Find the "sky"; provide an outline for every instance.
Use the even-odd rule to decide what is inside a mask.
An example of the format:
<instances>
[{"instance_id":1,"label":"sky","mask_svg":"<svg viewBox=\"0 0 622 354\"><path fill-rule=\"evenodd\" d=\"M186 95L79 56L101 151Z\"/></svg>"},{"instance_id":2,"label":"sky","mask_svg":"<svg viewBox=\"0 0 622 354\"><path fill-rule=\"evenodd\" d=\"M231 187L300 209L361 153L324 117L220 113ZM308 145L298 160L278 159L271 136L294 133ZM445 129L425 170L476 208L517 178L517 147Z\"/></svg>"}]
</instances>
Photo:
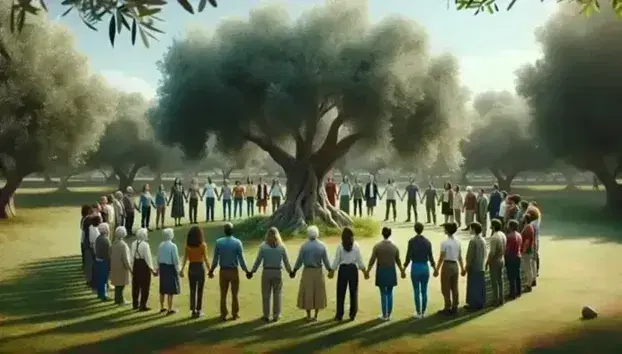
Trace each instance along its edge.
<instances>
[{"instance_id":1,"label":"sky","mask_svg":"<svg viewBox=\"0 0 622 354\"><path fill-rule=\"evenodd\" d=\"M493 15L485 14L474 15L472 11L457 11L452 3L448 7L448 0L368 0L370 20L376 22L388 16L398 14L416 21L426 29L433 53L450 52L460 60L463 84L475 94L489 90L503 90L514 91L514 73L522 64L535 61L540 55L540 49L534 38L534 31L556 10L556 0L519 0L510 12L503 11ZM112 86L124 91L141 93L150 99L155 97L160 77L157 64L174 38L182 38L188 29L199 27L214 29L223 18L245 18L252 9L265 2L284 4L294 19L311 7L323 4L324 0L289 0L273 1L251 0L220 0L218 8L207 8L201 13L192 15L184 11L175 0L171 0L162 13L165 22L158 27L167 33L158 35L159 42L154 42L146 49L138 39L135 46L131 45L129 31L123 31L113 47L109 43L107 22L101 23L97 32L88 29L74 12L64 17L60 16L66 10L56 1L50 7L50 18L66 26L75 34L77 50L88 56L92 69L106 77ZM505 4L505 0L498 0L498 4Z\"/></svg>"}]
</instances>

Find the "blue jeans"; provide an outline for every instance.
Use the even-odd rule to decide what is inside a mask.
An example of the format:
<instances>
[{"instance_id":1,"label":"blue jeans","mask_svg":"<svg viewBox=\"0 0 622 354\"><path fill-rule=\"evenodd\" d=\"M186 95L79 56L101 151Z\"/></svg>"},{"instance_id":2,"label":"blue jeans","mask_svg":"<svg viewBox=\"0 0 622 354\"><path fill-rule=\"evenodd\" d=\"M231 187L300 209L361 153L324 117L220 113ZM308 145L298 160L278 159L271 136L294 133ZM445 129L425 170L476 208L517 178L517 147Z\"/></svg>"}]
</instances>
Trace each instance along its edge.
<instances>
[{"instance_id":1,"label":"blue jeans","mask_svg":"<svg viewBox=\"0 0 622 354\"><path fill-rule=\"evenodd\" d=\"M427 306L427 292L429 279L430 275L429 271L429 267L427 263L412 263L411 270L411 279L413 287L414 295L415 306L417 314L421 314L425 313Z\"/></svg>"},{"instance_id":2,"label":"blue jeans","mask_svg":"<svg viewBox=\"0 0 622 354\"><path fill-rule=\"evenodd\" d=\"M96 286L98 298L103 299L108 296L108 288L109 270L109 266L107 261L103 260L96 260L95 268L96 274L95 273Z\"/></svg>"},{"instance_id":3,"label":"blue jeans","mask_svg":"<svg viewBox=\"0 0 622 354\"><path fill-rule=\"evenodd\" d=\"M231 206L232 202L231 199L224 199L222 200L223 208L223 220L230 220L231 218Z\"/></svg>"},{"instance_id":4,"label":"blue jeans","mask_svg":"<svg viewBox=\"0 0 622 354\"><path fill-rule=\"evenodd\" d=\"M380 291L381 305L382 314L385 318L390 316L392 311L393 303L393 292L392 294L393 287L379 287Z\"/></svg>"},{"instance_id":5,"label":"blue jeans","mask_svg":"<svg viewBox=\"0 0 622 354\"><path fill-rule=\"evenodd\" d=\"M234 213L233 211L234 218L237 218L239 212L239 218L242 218L242 214L243 200L242 198L235 198L233 201L233 207Z\"/></svg>"}]
</instances>

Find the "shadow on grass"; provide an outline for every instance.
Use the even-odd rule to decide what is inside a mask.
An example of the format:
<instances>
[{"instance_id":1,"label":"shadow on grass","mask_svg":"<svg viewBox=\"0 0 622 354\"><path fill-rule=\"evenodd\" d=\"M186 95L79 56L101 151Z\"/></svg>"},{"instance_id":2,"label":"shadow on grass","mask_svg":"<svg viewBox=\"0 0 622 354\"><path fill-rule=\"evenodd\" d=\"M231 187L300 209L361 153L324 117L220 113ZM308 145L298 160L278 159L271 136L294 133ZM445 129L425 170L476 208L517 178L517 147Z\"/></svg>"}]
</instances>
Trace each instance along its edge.
<instances>
[{"instance_id":1,"label":"shadow on grass","mask_svg":"<svg viewBox=\"0 0 622 354\"><path fill-rule=\"evenodd\" d=\"M6 280L0 282L0 307L1 315L6 318L3 322L3 326L44 323L51 321L61 321L99 312L100 308L99 303L89 291L86 286L81 268L81 260L79 256L72 256L68 257L59 257L33 263L27 263L17 270L15 275Z\"/></svg>"},{"instance_id":2,"label":"shadow on grass","mask_svg":"<svg viewBox=\"0 0 622 354\"><path fill-rule=\"evenodd\" d=\"M577 328L570 329L556 335L550 335L538 337L527 345L530 349L526 353L534 354L549 353L622 353L622 336L620 336L620 328L622 328L622 317L619 313L616 318L599 318L595 320L585 321Z\"/></svg>"},{"instance_id":3,"label":"shadow on grass","mask_svg":"<svg viewBox=\"0 0 622 354\"><path fill-rule=\"evenodd\" d=\"M62 207L73 206L78 207L85 204L92 204L97 203L102 195L107 195L114 191L103 186L101 190L77 191L46 191L44 190L39 193L32 192L22 193L18 190L15 196L15 204L16 208L28 208L51 207Z\"/></svg>"}]
</instances>

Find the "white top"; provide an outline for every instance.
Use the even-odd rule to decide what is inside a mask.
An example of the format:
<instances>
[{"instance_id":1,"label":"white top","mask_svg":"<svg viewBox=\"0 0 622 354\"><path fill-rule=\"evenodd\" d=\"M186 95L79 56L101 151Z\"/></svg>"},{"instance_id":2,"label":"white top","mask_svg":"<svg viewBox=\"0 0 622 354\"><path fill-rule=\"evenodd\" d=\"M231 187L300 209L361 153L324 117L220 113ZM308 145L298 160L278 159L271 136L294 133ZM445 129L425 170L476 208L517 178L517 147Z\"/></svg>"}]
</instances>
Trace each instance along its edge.
<instances>
[{"instance_id":1,"label":"white top","mask_svg":"<svg viewBox=\"0 0 622 354\"><path fill-rule=\"evenodd\" d=\"M88 235L89 239L89 243L92 249L95 250L95 246L96 240L97 238L100 234L99 230L95 227L93 226L89 226L88 232L90 233Z\"/></svg>"},{"instance_id":2,"label":"white top","mask_svg":"<svg viewBox=\"0 0 622 354\"><path fill-rule=\"evenodd\" d=\"M447 203L448 201L449 203L449 196L450 192L448 191L444 191L442 195L443 202Z\"/></svg>"},{"instance_id":3,"label":"white top","mask_svg":"<svg viewBox=\"0 0 622 354\"><path fill-rule=\"evenodd\" d=\"M280 185L276 185L271 189L270 193L271 197L280 197L282 196L282 192L281 187Z\"/></svg>"},{"instance_id":4,"label":"white top","mask_svg":"<svg viewBox=\"0 0 622 354\"><path fill-rule=\"evenodd\" d=\"M180 265L177 245L170 241L163 241L159 246L158 250L157 259L157 264L163 264L174 265L179 272Z\"/></svg>"},{"instance_id":5,"label":"white top","mask_svg":"<svg viewBox=\"0 0 622 354\"><path fill-rule=\"evenodd\" d=\"M204 185L204 194L206 198L214 198L216 197L215 192L215 188L214 184L212 184L208 183Z\"/></svg>"},{"instance_id":6,"label":"white top","mask_svg":"<svg viewBox=\"0 0 622 354\"><path fill-rule=\"evenodd\" d=\"M454 192L453 204L453 209L459 209L461 210L463 206L463 198L461 193L459 192Z\"/></svg>"},{"instance_id":7,"label":"white top","mask_svg":"<svg viewBox=\"0 0 622 354\"><path fill-rule=\"evenodd\" d=\"M346 252L342 245L340 244L337 249L332 264L332 269L335 270L337 269L339 265L352 264L357 265L359 269L363 270L365 267L364 262L363 264L361 253L357 243L355 242L350 252Z\"/></svg>"},{"instance_id":8,"label":"white top","mask_svg":"<svg viewBox=\"0 0 622 354\"><path fill-rule=\"evenodd\" d=\"M344 183L342 182L339 186L339 195L342 196L349 196L350 194L351 189L349 183Z\"/></svg>"},{"instance_id":9,"label":"white top","mask_svg":"<svg viewBox=\"0 0 622 354\"><path fill-rule=\"evenodd\" d=\"M444 259L448 261L453 261L457 262L461 255L461 246L460 242L453 238L448 238L441 243L441 250L445 255Z\"/></svg>"},{"instance_id":10,"label":"white top","mask_svg":"<svg viewBox=\"0 0 622 354\"><path fill-rule=\"evenodd\" d=\"M505 216L506 208L506 202L507 201L503 200L500 205L499 210L499 215L500 217L504 217Z\"/></svg>"},{"instance_id":11,"label":"white top","mask_svg":"<svg viewBox=\"0 0 622 354\"><path fill-rule=\"evenodd\" d=\"M130 255L132 262L132 266L135 259L143 259L151 269L152 267L152 259L150 247L148 241L134 241L131 245L131 251ZM138 244L138 249L136 248Z\"/></svg>"},{"instance_id":12,"label":"white top","mask_svg":"<svg viewBox=\"0 0 622 354\"><path fill-rule=\"evenodd\" d=\"M386 199L389 200L396 200L396 189L394 185L387 185L385 188Z\"/></svg>"},{"instance_id":13,"label":"white top","mask_svg":"<svg viewBox=\"0 0 622 354\"><path fill-rule=\"evenodd\" d=\"M108 214L108 222L112 229L116 224L115 222L116 218L115 209L113 205L109 204L108 204L104 207L106 207Z\"/></svg>"}]
</instances>

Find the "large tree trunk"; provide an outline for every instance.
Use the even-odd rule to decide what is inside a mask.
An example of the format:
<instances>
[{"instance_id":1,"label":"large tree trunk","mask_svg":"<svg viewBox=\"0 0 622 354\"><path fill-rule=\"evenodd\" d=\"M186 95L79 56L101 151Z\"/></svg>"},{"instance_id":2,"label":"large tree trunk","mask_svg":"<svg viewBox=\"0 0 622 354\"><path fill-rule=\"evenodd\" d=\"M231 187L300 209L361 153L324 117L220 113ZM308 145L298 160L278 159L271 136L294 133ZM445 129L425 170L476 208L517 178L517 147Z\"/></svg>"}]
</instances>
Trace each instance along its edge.
<instances>
[{"instance_id":1,"label":"large tree trunk","mask_svg":"<svg viewBox=\"0 0 622 354\"><path fill-rule=\"evenodd\" d=\"M497 180L497 183L501 191L505 191L509 193L511 190L511 185L513 181L517 174L517 173L514 172L504 173L502 171L495 169L491 169L491 171Z\"/></svg>"},{"instance_id":2,"label":"large tree trunk","mask_svg":"<svg viewBox=\"0 0 622 354\"><path fill-rule=\"evenodd\" d=\"M159 187L163 182L162 172L158 171L156 171L154 177L152 181L153 187Z\"/></svg>"},{"instance_id":3,"label":"large tree trunk","mask_svg":"<svg viewBox=\"0 0 622 354\"><path fill-rule=\"evenodd\" d=\"M221 173L223 181L224 180L229 180L230 176L234 169L235 168L221 168Z\"/></svg>"},{"instance_id":4,"label":"large tree trunk","mask_svg":"<svg viewBox=\"0 0 622 354\"><path fill-rule=\"evenodd\" d=\"M468 171L464 170L463 169L460 173L460 182L458 182L464 186L466 186L469 184L468 175Z\"/></svg>"},{"instance_id":5,"label":"large tree trunk","mask_svg":"<svg viewBox=\"0 0 622 354\"><path fill-rule=\"evenodd\" d=\"M352 225L352 219L345 213L329 203L326 196L323 186L321 182L326 174L325 170L318 174L318 170L307 164L306 170L301 163L300 168L286 169L287 182L286 189L287 194L285 202L266 222L271 226L275 226L281 230L300 230L310 224L319 223L338 228Z\"/></svg>"},{"instance_id":6,"label":"large tree trunk","mask_svg":"<svg viewBox=\"0 0 622 354\"><path fill-rule=\"evenodd\" d=\"M53 184L53 181L49 173L48 172L44 172L43 175L44 183L45 185L49 185Z\"/></svg>"},{"instance_id":7,"label":"large tree trunk","mask_svg":"<svg viewBox=\"0 0 622 354\"><path fill-rule=\"evenodd\" d=\"M133 185L135 178L138 172L142 166L134 165L130 171L125 172L121 169L115 168L114 173L118 178L119 182L118 186L118 190L125 192L125 190Z\"/></svg>"},{"instance_id":8,"label":"large tree trunk","mask_svg":"<svg viewBox=\"0 0 622 354\"><path fill-rule=\"evenodd\" d=\"M67 174L69 175L63 176L61 177L59 183L58 190L62 192L66 192L69 191L68 186L68 182L71 178L74 175L70 174Z\"/></svg>"},{"instance_id":9,"label":"large tree trunk","mask_svg":"<svg viewBox=\"0 0 622 354\"><path fill-rule=\"evenodd\" d=\"M606 209L617 215L622 214L622 185L617 182L616 178L620 168L616 168L613 173L607 169L604 163L595 163L594 161L593 171L605 188L606 196Z\"/></svg>"},{"instance_id":10,"label":"large tree trunk","mask_svg":"<svg viewBox=\"0 0 622 354\"><path fill-rule=\"evenodd\" d=\"M23 180L24 176L12 176L9 174L10 177L7 177L6 183L4 187L0 188L0 219L7 219L15 216L14 195L19 186Z\"/></svg>"}]
</instances>

